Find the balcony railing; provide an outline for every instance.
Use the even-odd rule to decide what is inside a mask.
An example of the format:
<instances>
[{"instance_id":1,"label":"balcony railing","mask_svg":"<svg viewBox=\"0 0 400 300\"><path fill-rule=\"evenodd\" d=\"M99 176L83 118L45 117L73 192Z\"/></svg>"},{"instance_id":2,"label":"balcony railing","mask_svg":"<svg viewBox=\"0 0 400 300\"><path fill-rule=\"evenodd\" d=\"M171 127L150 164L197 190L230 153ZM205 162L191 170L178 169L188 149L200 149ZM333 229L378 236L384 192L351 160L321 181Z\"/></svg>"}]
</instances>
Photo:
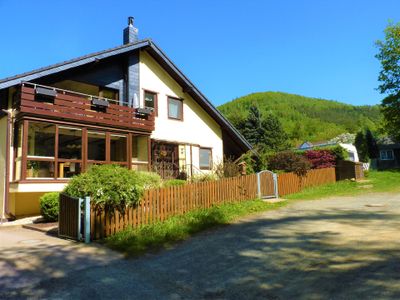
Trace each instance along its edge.
<instances>
[{"instance_id":1,"label":"balcony railing","mask_svg":"<svg viewBox=\"0 0 400 300\"><path fill-rule=\"evenodd\" d=\"M48 117L54 119L61 119L85 123L95 124L112 127L131 129L137 129L145 131L154 131L154 114L145 110L122 105L117 101L100 97L47 86L25 82L21 84L20 95L17 100L17 108L21 113L43 117Z\"/></svg>"}]
</instances>

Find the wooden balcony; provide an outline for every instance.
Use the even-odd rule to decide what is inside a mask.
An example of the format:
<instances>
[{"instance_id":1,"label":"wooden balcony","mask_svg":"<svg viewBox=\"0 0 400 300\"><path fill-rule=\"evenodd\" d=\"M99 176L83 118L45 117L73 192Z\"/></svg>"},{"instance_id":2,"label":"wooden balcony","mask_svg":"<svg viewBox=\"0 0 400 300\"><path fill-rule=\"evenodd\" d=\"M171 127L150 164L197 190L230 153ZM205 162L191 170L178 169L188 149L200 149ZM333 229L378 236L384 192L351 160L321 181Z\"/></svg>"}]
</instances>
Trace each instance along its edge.
<instances>
[{"instance_id":1,"label":"wooden balcony","mask_svg":"<svg viewBox=\"0 0 400 300\"><path fill-rule=\"evenodd\" d=\"M103 126L128 129L150 132L154 130L154 117L153 112L149 114L137 111L138 109L120 105L117 101L71 91L24 82L26 83L21 83L20 94L16 100L16 108L22 113L28 115L79 122L80 123L101 125Z\"/></svg>"}]
</instances>

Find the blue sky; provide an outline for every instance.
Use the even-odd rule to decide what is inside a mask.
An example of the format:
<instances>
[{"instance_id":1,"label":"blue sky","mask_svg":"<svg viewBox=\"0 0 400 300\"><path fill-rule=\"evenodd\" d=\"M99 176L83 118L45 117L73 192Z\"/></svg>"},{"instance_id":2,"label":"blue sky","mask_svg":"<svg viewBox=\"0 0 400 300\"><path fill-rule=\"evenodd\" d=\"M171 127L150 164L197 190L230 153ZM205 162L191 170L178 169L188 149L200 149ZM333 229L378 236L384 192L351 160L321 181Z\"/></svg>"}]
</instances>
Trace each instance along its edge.
<instances>
[{"instance_id":1,"label":"blue sky","mask_svg":"<svg viewBox=\"0 0 400 300\"><path fill-rule=\"evenodd\" d=\"M377 51L373 41L383 38L383 31L389 20L399 22L400 1L379 0L350 1L296 0L270 1L227 1L221 0L183 1L49 1L45 0L29 1L0 0L0 35L2 40L0 50L0 79L9 76L93 52L113 47L122 44L122 31L129 15L135 16L135 24L139 29L140 38L152 38L213 103L218 105L249 93L261 91L279 91L335 100L353 104L378 104L383 97L376 91L379 63L374 57Z\"/></svg>"}]
</instances>

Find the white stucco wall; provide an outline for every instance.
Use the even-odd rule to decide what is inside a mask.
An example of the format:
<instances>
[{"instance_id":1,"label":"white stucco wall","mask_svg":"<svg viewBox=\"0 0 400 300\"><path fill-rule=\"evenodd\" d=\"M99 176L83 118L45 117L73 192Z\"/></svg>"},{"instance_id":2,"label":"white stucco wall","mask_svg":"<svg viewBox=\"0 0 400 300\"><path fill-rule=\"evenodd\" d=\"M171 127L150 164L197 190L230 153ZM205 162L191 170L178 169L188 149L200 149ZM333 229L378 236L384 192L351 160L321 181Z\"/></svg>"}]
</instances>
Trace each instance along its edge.
<instances>
[{"instance_id":1,"label":"white stucco wall","mask_svg":"<svg viewBox=\"0 0 400 300\"><path fill-rule=\"evenodd\" d=\"M347 144L342 143L338 144L347 151L350 156L351 153L354 158L355 159L351 161L358 162L359 162L359 159L357 150L355 146L351 144Z\"/></svg>"},{"instance_id":2,"label":"white stucco wall","mask_svg":"<svg viewBox=\"0 0 400 300\"><path fill-rule=\"evenodd\" d=\"M144 51L140 53L140 80L141 100L143 103L143 91L148 90L153 91L158 93L158 115L155 121L155 130L150 137L153 139L174 142L192 144L192 163L194 167L199 168L199 146L212 148L213 160L214 164L222 161L223 157L223 152L222 131L220 127L191 97L182 91L182 87L171 77L162 68L159 64L152 59L150 55ZM168 119L167 96L183 98L183 121ZM187 156L188 161L191 156Z\"/></svg>"}]
</instances>

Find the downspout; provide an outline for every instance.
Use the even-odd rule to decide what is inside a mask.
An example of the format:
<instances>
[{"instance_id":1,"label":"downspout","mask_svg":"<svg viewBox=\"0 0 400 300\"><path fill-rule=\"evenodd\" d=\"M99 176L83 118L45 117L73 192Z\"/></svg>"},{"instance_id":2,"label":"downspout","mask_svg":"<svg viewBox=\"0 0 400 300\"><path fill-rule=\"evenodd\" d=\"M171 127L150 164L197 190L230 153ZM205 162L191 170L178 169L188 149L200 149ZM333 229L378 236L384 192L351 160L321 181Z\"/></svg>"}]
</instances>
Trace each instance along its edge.
<instances>
[{"instance_id":1,"label":"downspout","mask_svg":"<svg viewBox=\"0 0 400 300\"><path fill-rule=\"evenodd\" d=\"M3 223L4 220L6 220L6 214L9 214L8 209L9 209L8 205L9 199L10 174L10 148L11 144L10 137L10 132L12 125L12 113L7 110L3 110L1 111L7 115L6 142L6 148L5 169L5 184L4 199L3 203L2 214L0 217L0 223Z\"/></svg>"}]
</instances>

